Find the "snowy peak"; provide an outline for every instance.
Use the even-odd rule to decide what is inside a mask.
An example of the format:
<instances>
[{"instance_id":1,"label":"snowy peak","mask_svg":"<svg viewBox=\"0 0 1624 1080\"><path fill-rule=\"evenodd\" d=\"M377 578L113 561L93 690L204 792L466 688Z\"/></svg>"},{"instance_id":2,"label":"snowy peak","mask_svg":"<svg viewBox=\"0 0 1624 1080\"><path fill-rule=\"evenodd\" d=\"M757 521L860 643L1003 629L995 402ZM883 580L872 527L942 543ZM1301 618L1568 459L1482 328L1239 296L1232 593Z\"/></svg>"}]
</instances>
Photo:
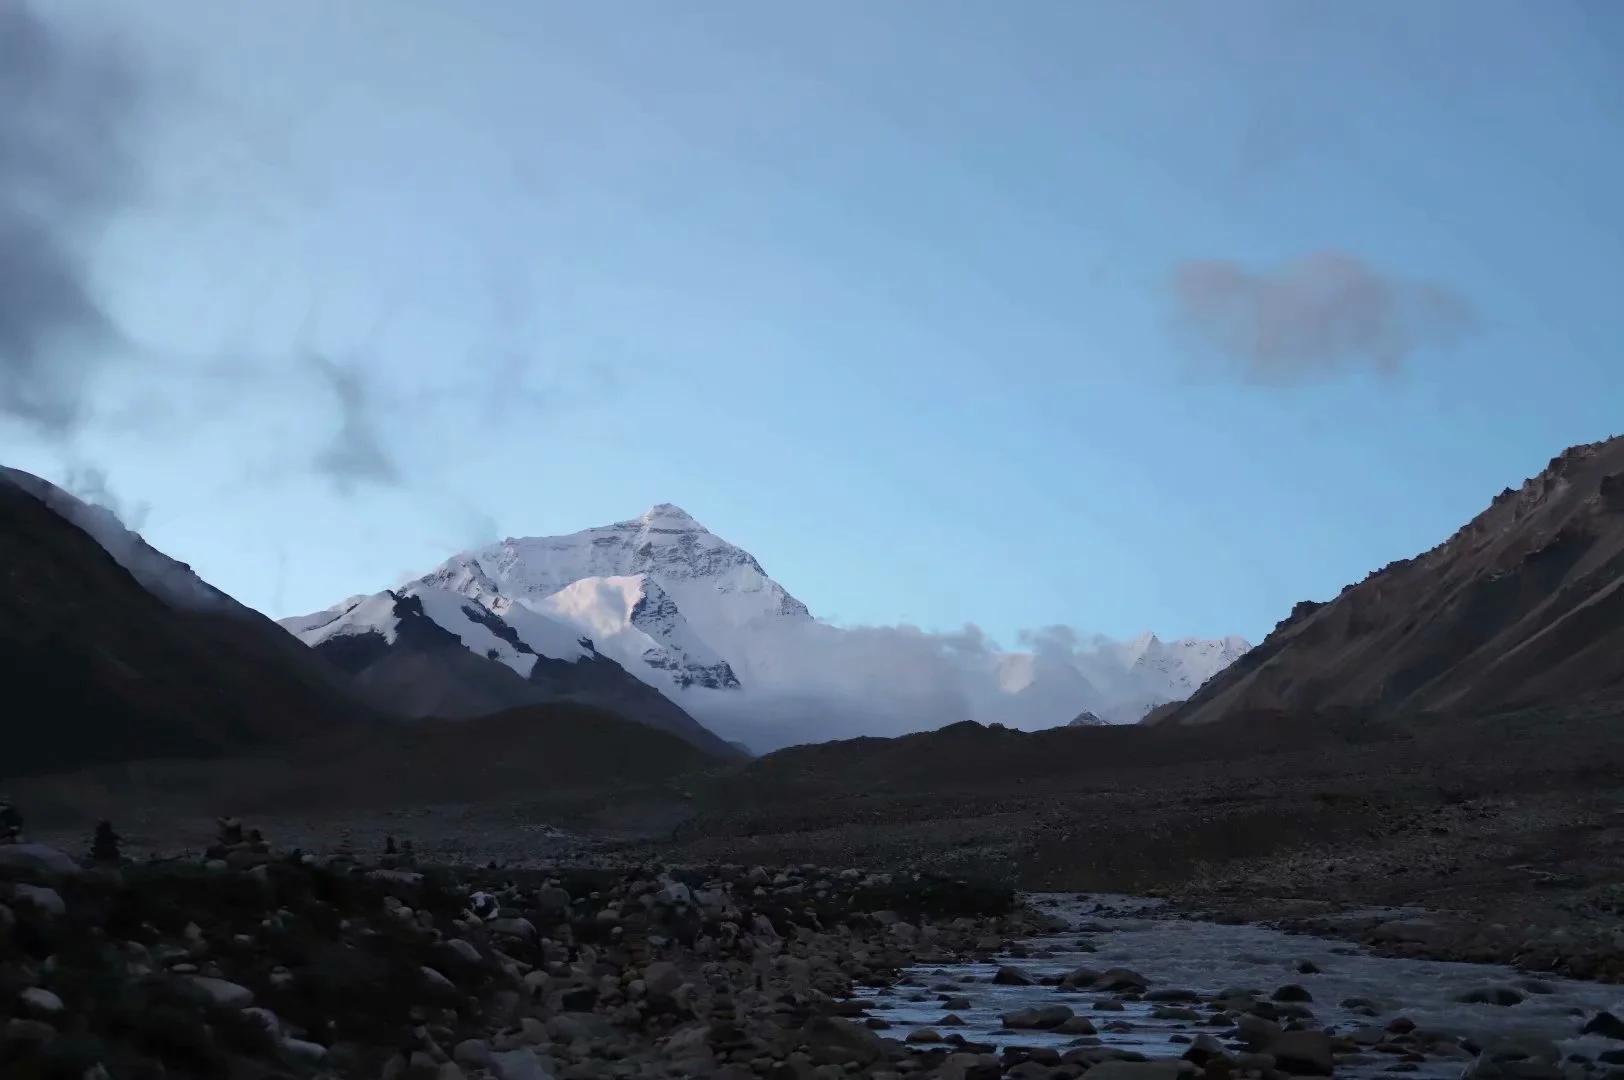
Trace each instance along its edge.
<instances>
[{"instance_id":1,"label":"snowy peak","mask_svg":"<svg viewBox=\"0 0 1624 1080\"><path fill-rule=\"evenodd\" d=\"M1161 698L1155 704L1187 698L1205 682L1250 649L1250 644L1243 638L1233 635L1217 639L1185 638L1165 644L1153 634L1146 633L1130 643L1130 655L1134 655L1133 670L1142 678L1145 701Z\"/></svg>"},{"instance_id":2,"label":"snowy peak","mask_svg":"<svg viewBox=\"0 0 1624 1080\"><path fill-rule=\"evenodd\" d=\"M694 518L681 508L671 503L659 503L644 512L637 520L649 529L664 531L674 531L695 530L708 533Z\"/></svg>"},{"instance_id":3,"label":"snowy peak","mask_svg":"<svg viewBox=\"0 0 1624 1080\"><path fill-rule=\"evenodd\" d=\"M453 557L422 579L421 584L450 589L500 612L502 603L515 603L564 622L591 638L597 647L658 688L670 692L695 687L733 689L742 685L736 664L755 653L751 643L767 626L812 621L807 608L768 576L754 556L712 533L676 504L659 503L633 519L561 536L513 538Z\"/></svg>"}]
</instances>

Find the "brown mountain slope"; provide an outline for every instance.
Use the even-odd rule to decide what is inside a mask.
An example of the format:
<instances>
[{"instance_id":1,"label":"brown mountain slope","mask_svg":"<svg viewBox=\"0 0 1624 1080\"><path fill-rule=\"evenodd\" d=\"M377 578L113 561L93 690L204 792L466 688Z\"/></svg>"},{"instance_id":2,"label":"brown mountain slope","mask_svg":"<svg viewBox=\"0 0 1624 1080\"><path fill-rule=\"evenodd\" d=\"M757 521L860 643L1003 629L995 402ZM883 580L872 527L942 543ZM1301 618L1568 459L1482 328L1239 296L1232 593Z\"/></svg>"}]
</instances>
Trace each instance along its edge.
<instances>
[{"instance_id":1,"label":"brown mountain slope","mask_svg":"<svg viewBox=\"0 0 1624 1080\"><path fill-rule=\"evenodd\" d=\"M169 604L142 585L93 538L25 489L0 479L0 774L2 778L144 757L213 755L339 728L371 714L352 698L332 669L273 622L223 597L209 609L189 610Z\"/></svg>"},{"instance_id":2,"label":"brown mountain slope","mask_svg":"<svg viewBox=\"0 0 1624 1080\"><path fill-rule=\"evenodd\" d=\"M1393 563L1323 604L1300 602L1263 642L1184 702L1146 719L1158 723L1201 724L1245 714L1350 712L1371 717L1423 712L1450 713L1556 703L1624 690L1624 436L1568 449L1518 489L1501 492L1488 509L1441 545L1415 558Z\"/></svg>"}]
</instances>

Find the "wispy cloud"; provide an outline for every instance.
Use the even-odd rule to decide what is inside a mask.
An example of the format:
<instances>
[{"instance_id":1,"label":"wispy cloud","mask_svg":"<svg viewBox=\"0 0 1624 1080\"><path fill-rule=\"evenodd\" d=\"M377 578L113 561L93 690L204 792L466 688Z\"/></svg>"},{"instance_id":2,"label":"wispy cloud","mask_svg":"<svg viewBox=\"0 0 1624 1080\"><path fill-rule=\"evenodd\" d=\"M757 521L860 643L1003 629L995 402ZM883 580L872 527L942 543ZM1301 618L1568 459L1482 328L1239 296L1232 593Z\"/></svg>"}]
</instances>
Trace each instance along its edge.
<instances>
[{"instance_id":1,"label":"wispy cloud","mask_svg":"<svg viewBox=\"0 0 1624 1080\"><path fill-rule=\"evenodd\" d=\"M1443 285L1388 274L1347 252L1325 251L1271 269L1253 270L1229 260L1190 260L1177 266L1171 284L1175 315L1180 325L1213 349L1243 378L1263 384L1291 384L1319 379L1362 368L1395 373L1419 350L1452 344L1474 325L1473 309L1465 299Z\"/></svg>"},{"instance_id":2,"label":"wispy cloud","mask_svg":"<svg viewBox=\"0 0 1624 1080\"><path fill-rule=\"evenodd\" d=\"M66 435L82 419L84 384L122 337L99 299L84 256L87 236L130 201L138 184L128 149L132 129L139 117L143 85L127 59L107 43L73 40L36 14L28 2L0 3L0 251L0 411L48 436Z\"/></svg>"},{"instance_id":3,"label":"wispy cloud","mask_svg":"<svg viewBox=\"0 0 1624 1080\"><path fill-rule=\"evenodd\" d=\"M124 499L114 491L106 471L99 466L82 464L69 467L61 485L63 489L87 503L107 509L120 519L126 528L138 532L143 528L151 510L151 504L145 501Z\"/></svg>"},{"instance_id":4,"label":"wispy cloud","mask_svg":"<svg viewBox=\"0 0 1624 1080\"><path fill-rule=\"evenodd\" d=\"M341 493L348 493L363 484L393 487L402 483L403 472L381 438L375 402L363 374L358 368L342 365L322 356L312 356L312 368L331 392L338 409L339 424L327 444L312 460L313 468L332 482Z\"/></svg>"}]
</instances>

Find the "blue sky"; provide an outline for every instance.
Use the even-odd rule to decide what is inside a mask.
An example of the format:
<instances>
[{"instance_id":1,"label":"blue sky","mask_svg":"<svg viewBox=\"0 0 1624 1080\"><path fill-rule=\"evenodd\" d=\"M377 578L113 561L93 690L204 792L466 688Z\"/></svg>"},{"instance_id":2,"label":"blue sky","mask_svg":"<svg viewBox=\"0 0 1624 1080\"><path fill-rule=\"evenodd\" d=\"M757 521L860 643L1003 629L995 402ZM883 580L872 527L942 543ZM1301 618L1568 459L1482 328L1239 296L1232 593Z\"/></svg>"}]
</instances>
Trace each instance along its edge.
<instances>
[{"instance_id":1,"label":"blue sky","mask_svg":"<svg viewBox=\"0 0 1624 1080\"><path fill-rule=\"evenodd\" d=\"M1067 623L1088 632L1261 636L1292 607L1432 545L1566 446L1623 431L1624 11L1609 3L946 3L445 4L406 0L236 5L175 1L53 0L34 8L70 60L112 28L134 79L129 103L110 106L129 150L128 182L78 216L70 242L118 340L61 360L72 421L0 416L0 460L82 487L95 469L150 540L251 605L284 616L387 585L477 541L575 530L673 501L749 551L818 614L846 623L978 624L1009 645L1021 628ZM1290 347L1238 347L1225 320L1263 312ZM1227 285L1198 312L1177 283L1216 265ZM1347 289L1320 303L1329 258ZM1417 308L1445 301L1448 326Z\"/></svg>"}]
</instances>

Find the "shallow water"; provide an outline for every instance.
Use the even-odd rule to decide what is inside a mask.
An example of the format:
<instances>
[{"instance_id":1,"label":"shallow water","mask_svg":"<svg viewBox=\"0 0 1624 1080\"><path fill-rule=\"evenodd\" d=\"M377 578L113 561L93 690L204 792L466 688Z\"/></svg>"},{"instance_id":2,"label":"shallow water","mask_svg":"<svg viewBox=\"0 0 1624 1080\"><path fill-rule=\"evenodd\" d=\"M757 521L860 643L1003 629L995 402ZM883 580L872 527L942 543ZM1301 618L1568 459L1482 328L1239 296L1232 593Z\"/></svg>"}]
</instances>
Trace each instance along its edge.
<instances>
[{"instance_id":1,"label":"shallow water","mask_svg":"<svg viewBox=\"0 0 1624 1080\"><path fill-rule=\"evenodd\" d=\"M1042 908L1067 920L1072 930L1025 940L1030 957L1004 956L992 962L918 967L907 971L919 984L871 992L874 1013L894 1025L885 1035L900 1039L919 1026L997 1046L1069 1046L1076 1037L1036 1031L1004 1032L997 1015L1020 1008L1061 1003L1095 1023L1101 1045L1163 1057L1178 1056L1186 1047L1169 1039L1174 1033L1222 1035L1225 1028L1151 1018L1158 1003L1125 1001L1123 1011L1094 1011L1092 1002L1109 994L1063 992L1052 986L1001 986L990 981L999 966L1016 966L1034 977L1056 976L1075 968L1129 967L1149 980L1151 989L1184 988L1208 996L1231 986L1257 990L1264 999L1282 984L1299 984L1314 996L1307 1006L1325 1028L1346 1032L1405 1016L1421 1027L1479 1040L1512 1034L1534 1035L1557 1042L1564 1051L1593 1057L1602 1050L1624 1048L1624 1043L1576 1034L1586 1019L1603 1009L1622 1013L1624 987L1519 973L1508 967L1378 957L1348 943L1247 925L1235 926L1155 916L1146 902L1106 896L1082 898L1070 894L1033 898ZM1507 986L1527 994L1518 1005L1463 1004L1454 999L1474 989ZM965 1026L937 1026L947 1012L932 985L950 983L973 1007L953 1010ZM1464 1059L1432 1056L1408 1076L1451 1077L1460 1074ZM1370 1064L1338 1067L1337 1076L1380 1074L1397 1059L1372 1053ZM1348 998L1368 998L1381 1012L1376 1018L1357 1014L1339 1004ZM1297 966L1306 959L1322 970L1316 974L1299 974ZM1105 1025L1120 1021L1128 1030L1109 1032ZM1527 992L1536 979L1548 993ZM1079 940L1093 944L1094 952L1076 947Z\"/></svg>"}]
</instances>

